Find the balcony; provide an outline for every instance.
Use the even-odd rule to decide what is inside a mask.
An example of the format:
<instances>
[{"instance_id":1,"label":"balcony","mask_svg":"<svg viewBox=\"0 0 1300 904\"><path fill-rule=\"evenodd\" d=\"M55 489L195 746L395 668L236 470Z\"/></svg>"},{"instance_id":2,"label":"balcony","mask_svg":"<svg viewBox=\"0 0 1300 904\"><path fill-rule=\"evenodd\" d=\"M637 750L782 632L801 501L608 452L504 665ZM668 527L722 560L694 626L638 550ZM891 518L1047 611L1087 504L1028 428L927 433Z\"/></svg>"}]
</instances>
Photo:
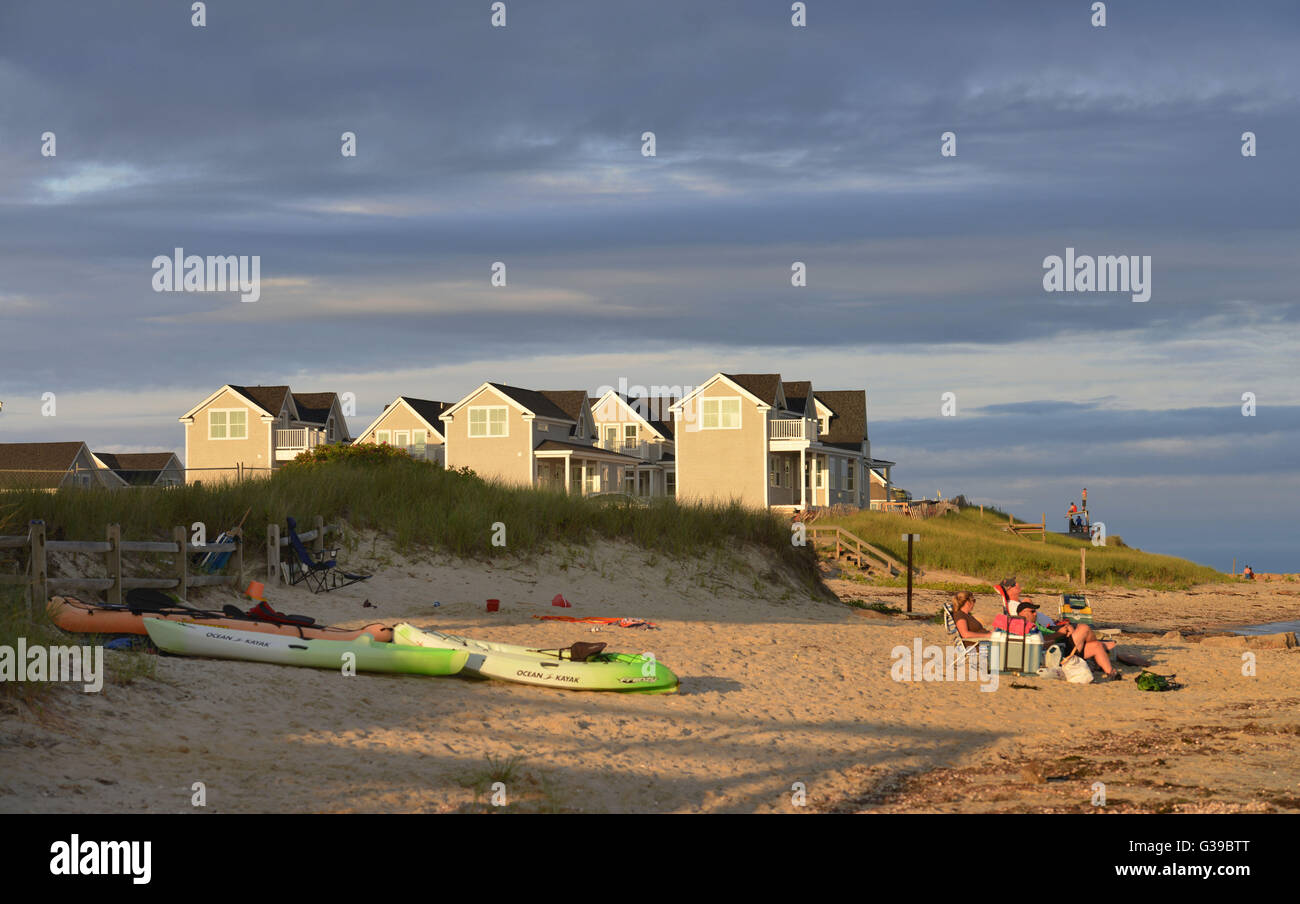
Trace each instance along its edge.
<instances>
[{"instance_id":1,"label":"balcony","mask_svg":"<svg viewBox=\"0 0 1300 904\"><path fill-rule=\"evenodd\" d=\"M597 442L597 447L609 451L631 456L647 462L658 461L663 457L663 444L627 439L602 439Z\"/></svg>"},{"instance_id":2,"label":"balcony","mask_svg":"<svg viewBox=\"0 0 1300 904\"><path fill-rule=\"evenodd\" d=\"M326 444L325 431L309 428L274 429L274 453L276 462L292 460L300 453L311 450L320 445Z\"/></svg>"},{"instance_id":3,"label":"balcony","mask_svg":"<svg viewBox=\"0 0 1300 904\"><path fill-rule=\"evenodd\" d=\"M797 444L817 442L818 434L818 426L816 420L809 418L777 418L768 421L768 440L776 442L792 442Z\"/></svg>"}]
</instances>

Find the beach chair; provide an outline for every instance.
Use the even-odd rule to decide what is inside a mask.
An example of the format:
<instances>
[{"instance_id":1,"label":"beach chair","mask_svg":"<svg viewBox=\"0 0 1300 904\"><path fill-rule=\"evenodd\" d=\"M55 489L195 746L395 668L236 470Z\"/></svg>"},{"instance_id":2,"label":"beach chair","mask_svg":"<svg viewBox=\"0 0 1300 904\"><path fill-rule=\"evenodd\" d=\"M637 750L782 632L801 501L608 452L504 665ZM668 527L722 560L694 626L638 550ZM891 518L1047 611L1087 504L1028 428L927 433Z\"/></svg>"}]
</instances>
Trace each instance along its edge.
<instances>
[{"instance_id":1,"label":"beach chair","mask_svg":"<svg viewBox=\"0 0 1300 904\"><path fill-rule=\"evenodd\" d=\"M295 519L289 516L287 523L291 549L297 561L289 564L289 584L294 585L305 581L310 589L316 593L330 591L369 579L373 575L347 572L338 570L336 561L337 549L323 550L315 555L307 550L297 533Z\"/></svg>"},{"instance_id":2,"label":"beach chair","mask_svg":"<svg viewBox=\"0 0 1300 904\"><path fill-rule=\"evenodd\" d=\"M988 643L984 641L967 639L961 636L956 624L954 612L950 603L944 602L943 607L943 614L945 626L949 633L953 638L953 644L958 650L958 662L974 655L977 664L981 644Z\"/></svg>"}]
</instances>

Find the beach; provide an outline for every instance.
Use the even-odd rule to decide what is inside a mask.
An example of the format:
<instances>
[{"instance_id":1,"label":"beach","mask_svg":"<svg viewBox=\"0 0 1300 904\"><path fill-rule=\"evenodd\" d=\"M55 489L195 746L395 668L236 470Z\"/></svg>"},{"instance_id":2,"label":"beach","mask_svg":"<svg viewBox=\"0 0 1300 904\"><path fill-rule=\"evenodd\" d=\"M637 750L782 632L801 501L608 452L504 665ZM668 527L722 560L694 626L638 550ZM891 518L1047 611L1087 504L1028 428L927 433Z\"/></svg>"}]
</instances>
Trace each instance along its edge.
<instances>
[{"instance_id":1,"label":"beach","mask_svg":"<svg viewBox=\"0 0 1300 904\"><path fill-rule=\"evenodd\" d=\"M578 641L608 642L610 650L653 653L682 679L676 695L580 693L458 677L382 676L161 656L154 676L89 694L59 686L36 711L10 706L0 713L0 812L192 812L195 783L202 783L206 812L1171 812L1299 812L1300 649L1244 648L1205 639L1225 628L1300 617L1300 584L1215 584L1186 591L1090 590L1097 628L1122 628L1121 643L1185 686L1170 693L1141 692L1131 680L1083 685L1003 674L993 693L970 681L897 681L890 675L895 647L949 644L942 624L856 609L804 587L751 550L685 563L618 542L556 551L531 559L476 561L431 554L403 554L368 536L348 564L376 572L371 581L317 596L300 587L268 587L268 598L277 609L347 626L399 621L490 640L554 649ZM827 585L843 598L902 607L905 591L831 579ZM540 621L534 615L638 617L659 625L653 631ZM913 601L916 615L933 615L948 593L920 589ZM203 607L241 601L229 589L191 599ZM995 597L980 593L975 615L991 621ZM503 779L505 806L492 804L491 781ZM1243 675L1243 652L1253 657L1254 676ZM501 599L501 612L485 612L487 598ZM561 592L573 608L550 605Z\"/></svg>"}]
</instances>

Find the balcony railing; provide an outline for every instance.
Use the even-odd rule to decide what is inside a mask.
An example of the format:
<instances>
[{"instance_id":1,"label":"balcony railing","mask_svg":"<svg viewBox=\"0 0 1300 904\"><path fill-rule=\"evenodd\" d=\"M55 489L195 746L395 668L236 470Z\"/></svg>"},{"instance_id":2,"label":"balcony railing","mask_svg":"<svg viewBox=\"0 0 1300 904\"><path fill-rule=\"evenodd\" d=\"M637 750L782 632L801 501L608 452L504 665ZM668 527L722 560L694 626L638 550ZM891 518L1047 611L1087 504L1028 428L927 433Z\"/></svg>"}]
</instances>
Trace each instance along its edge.
<instances>
[{"instance_id":1,"label":"balcony railing","mask_svg":"<svg viewBox=\"0 0 1300 904\"><path fill-rule=\"evenodd\" d=\"M274 434L275 455L277 460L285 460L292 459L302 452L310 450L326 442L324 431L307 428L275 429Z\"/></svg>"},{"instance_id":2,"label":"balcony railing","mask_svg":"<svg viewBox=\"0 0 1300 904\"><path fill-rule=\"evenodd\" d=\"M768 439L773 440L800 440L814 443L817 439L818 430L816 421L810 418L781 418L768 421Z\"/></svg>"},{"instance_id":3,"label":"balcony railing","mask_svg":"<svg viewBox=\"0 0 1300 904\"><path fill-rule=\"evenodd\" d=\"M602 438L597 444L599 448L638 458L644 461L657 461L662 458L663 448L662 443L653 443L636 440Z\"/></svg>"}]
</instances>

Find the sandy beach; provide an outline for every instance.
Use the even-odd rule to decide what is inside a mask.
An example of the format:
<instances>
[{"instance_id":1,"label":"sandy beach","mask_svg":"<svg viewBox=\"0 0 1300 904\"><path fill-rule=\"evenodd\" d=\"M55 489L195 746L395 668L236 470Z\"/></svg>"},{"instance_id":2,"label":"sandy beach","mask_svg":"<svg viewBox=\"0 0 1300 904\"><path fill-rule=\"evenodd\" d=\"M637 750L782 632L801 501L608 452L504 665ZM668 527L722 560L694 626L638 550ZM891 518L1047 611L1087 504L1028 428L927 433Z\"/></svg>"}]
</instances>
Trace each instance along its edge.
<instances>
[{"instance_id":1,"label":"sandy beach","mask_svg":"<svg viewBox=\"0 0 1300 904\"><path fill-rule=\"evenodd\" d=\"M37 712L11 706L0 712L0 812L190 812L193 783L203 782L210 812L437 812L494 810L484 789L496 765L517 757L507 778L507 810L609 812L1153 812L1300 811L1300 766L1293 755L1300 735L1300 650L1220 646L1204 637L1229 626L1300 618L1300 584L1219 585L1182 592L1099 590L1090 593L1098 627L1121 628L1121 641L1186 686L1173 693L1140 692L1130 680L1081 686L1005 675L992 694L972 682L897 682L890 677L894 647L949 642L941 624L862 611L796 586L756 553L686 565L625 545L607 544L503 564L399 554L367 539L354 563L377 572L373 580L326 595L281 586L267 592L275 608L343 625L404 621L486 639L548 647L595 639L615 650L652 652L682 678L680 694L660 696L578 693L462 678L361 676L256 664L160 656L155 677L89 694L61 686ZM659 624L656 630L588 627L533 619L548 614L642 617ZM842 597L901 605L905 592L831 580L828 585ZM917 591L914 610L932 615L946 593ZM227 590L191 599L205 607L239 600ZM980 597L975 614L991 619L995 605L991 595ZM1243 676L1243 652L1254 653L1256 675ZM554 594L563 592L574 608L552 608ZM1094 805L1097 782L1105 784L1105 806ZM502 600L500 613L485 612L488 597ZM796 782L806 789L806 805L794 803Z\"/></svg>"}]
</instances>

